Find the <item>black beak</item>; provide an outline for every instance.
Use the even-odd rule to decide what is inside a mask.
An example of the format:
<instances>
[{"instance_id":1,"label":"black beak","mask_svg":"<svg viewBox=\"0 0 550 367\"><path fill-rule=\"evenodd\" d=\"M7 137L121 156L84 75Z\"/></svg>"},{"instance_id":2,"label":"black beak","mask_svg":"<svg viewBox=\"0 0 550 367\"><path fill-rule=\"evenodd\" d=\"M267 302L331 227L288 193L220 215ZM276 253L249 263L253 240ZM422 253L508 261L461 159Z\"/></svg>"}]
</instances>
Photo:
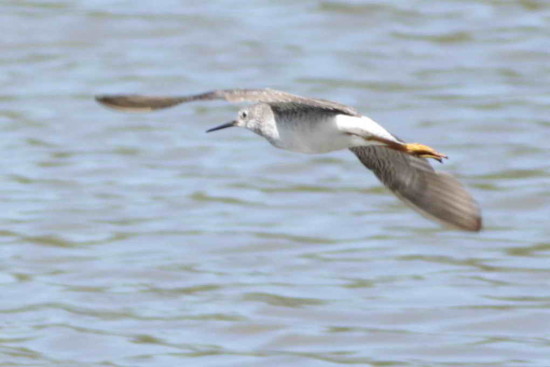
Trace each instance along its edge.
<instances>
[{"instance_id":1,"label":"black beak","mask_svg":"<svg viewBox=\"0 0 550 367\"><path fill-rule=\"evenodd\" d=\"M237 121L231 121L227 123L225 123L216 127L210 129L206 131L207 133L223 129L236 126Z\"/></svg>"}]
</instances>

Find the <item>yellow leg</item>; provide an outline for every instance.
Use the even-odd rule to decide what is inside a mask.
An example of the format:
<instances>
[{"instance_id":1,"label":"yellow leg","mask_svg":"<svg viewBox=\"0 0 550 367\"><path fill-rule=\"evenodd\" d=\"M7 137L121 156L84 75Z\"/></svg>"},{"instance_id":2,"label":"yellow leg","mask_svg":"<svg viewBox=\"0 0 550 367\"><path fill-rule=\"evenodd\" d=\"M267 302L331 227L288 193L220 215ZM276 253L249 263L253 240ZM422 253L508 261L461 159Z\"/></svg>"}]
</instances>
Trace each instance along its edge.
<instances>
[{"instance_id":1,"label":"yellow leg","mask_svg":"<svg viewBox=\"0 0 550 367\"><path fill-rule=\"evenodd\" d=\"M412 155L423 158L432 158L442 163L442 158L449 158L443 154L438 152L434 149L428 146L422 144L416 143L405 143L403 147L404 147L404 151Z\"/></svg>"},{"instance_id":2,"label":"yellow leg","mask_svg":"<svg viewBox=\"0 0 550 367\"><path fill-rule=\"evenodd\" d=\"M447 159L448 157L445 155L428 146L422 144L416 143L406 143L398 142L375 136L367 137L366 140L377 141L384 144L388 147L395 150L410 154L411 155L423 158L432 158L442 163L443 158Z\"/></svg>"}]
</instances>

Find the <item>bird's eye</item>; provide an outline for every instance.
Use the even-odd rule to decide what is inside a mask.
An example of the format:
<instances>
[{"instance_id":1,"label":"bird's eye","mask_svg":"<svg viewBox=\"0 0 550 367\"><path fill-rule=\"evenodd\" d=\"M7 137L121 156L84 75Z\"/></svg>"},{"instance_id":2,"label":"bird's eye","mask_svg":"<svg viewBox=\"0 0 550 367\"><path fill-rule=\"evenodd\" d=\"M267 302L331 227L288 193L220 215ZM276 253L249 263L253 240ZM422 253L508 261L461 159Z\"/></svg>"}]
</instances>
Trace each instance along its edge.
<instances>
[{"instance_id":1,"label":"bird's eye","mask_svg":"<svg viewBox=\"0 0 550 367\"><path fill-rule=\"evenodd\" d=\"M241 119L246 119L248 115L247 111L242 111L241 114Z\"/></svg>"}]
</instances>

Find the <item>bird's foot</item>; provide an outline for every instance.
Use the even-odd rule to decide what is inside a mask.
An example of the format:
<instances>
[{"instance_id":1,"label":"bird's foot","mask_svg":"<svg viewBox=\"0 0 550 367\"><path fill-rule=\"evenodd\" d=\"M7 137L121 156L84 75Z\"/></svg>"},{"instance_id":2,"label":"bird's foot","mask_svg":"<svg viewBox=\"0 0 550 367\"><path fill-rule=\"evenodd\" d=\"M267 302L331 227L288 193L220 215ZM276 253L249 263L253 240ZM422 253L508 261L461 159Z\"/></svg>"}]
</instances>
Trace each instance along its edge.
<instances>
[{"instance_id":1,"label":"bird's foot","mask_svg":"<svg viewBox=\"0 0 550 367\"><path fill-rule=\"evenodd\" d=\"M445 155L436 151L436 150L428 146L422 144L416 143L404 143L405 152L417 157L424 158L432 158L442 163L443 158L447 159L448 157Z\"/></svg>"}]
</instances>

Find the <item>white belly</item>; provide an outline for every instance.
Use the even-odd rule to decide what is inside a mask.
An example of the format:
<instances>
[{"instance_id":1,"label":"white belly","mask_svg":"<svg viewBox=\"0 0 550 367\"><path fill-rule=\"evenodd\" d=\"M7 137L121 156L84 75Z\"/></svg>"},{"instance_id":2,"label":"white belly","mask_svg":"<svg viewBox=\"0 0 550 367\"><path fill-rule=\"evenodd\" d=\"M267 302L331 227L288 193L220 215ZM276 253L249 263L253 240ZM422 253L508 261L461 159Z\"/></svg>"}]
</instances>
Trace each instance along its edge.
<instances>
[{"instance_id":1,"label":"white belly","mask_svg":"<svg viewBox=\"0 0 550 367\"><path fill-rule=\"evenodd\" d=\"M276 123L276 129L270 137L265 137L275 146L282 149L304 153L322 153L350 148L350 147L377 144L376 142L370 142L364 139L374 135L392 140L396 140L390 133L377 123L365 116L359 117L344 115L338 115L322 120L311 121L306 119L286 121L287 120L278 120Z\"/></svg>"}]
</instances>

